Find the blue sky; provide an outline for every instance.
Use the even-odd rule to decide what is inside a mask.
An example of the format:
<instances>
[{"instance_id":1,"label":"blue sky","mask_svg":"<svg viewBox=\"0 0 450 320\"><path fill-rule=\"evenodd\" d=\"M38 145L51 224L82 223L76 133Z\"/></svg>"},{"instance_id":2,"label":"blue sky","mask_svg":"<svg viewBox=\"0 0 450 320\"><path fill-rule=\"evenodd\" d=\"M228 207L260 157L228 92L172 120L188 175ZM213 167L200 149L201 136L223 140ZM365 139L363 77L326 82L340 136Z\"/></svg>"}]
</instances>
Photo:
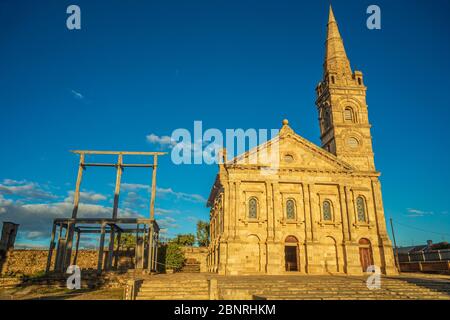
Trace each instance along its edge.
<instances>
[{"instance_id":1,"label":"blue sky","mask_svg":"<svg viewBox=\"0 0 450 320\"><path fill-rule=\"evenodd\" d=\"M318 115L314 105L316 84L321 79L329 1L205 1L38 1L4 0L0 4L0 120L0 220L13 220L21 224L18 242L23 244L47 245L51 219L70 212L70 193L75 184L77 157L67 151L74 149L129 150L162 150L163 146L147 136L170 136L175 128L192 129L194 120L202 120L204 128L279 128L283 118L288 118L293 130L319 145ZM377 170L381 171L386 217L397 221L397 239L400 244L422 243L429 238L435 241L450 240L449 187L449 128L450 104L445 92L449 85L449 48L450 28L447 20L450 4L447 0L423 1L347 1L333 1L334 10L352 67L364 71ZM216 165L173 165L167 155L161 159L158 175L158 218L171 235L195 230L195 220L209 218L205 202L217 171ZM115 175L109 168L88 169L83 185L83 199L93 215L108 215ZM128 184L121 200L122 214L148 214L147 190L136 185L150 183L150 172L128 169L122 181ZM70 31L66 28L66 7L71 4L79 4L82 14L82 30ZM366 8L371 4L380 5L382 17L382 30L366 29Z\"/></svg>"}]
</instances>

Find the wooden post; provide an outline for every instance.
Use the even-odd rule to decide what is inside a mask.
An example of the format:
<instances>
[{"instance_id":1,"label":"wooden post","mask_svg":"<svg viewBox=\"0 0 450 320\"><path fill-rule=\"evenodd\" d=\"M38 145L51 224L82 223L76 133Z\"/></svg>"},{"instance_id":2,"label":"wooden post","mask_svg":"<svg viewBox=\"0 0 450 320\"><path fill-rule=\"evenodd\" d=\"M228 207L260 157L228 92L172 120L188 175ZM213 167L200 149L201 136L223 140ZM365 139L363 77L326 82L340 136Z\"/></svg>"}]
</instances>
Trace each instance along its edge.
<instances>
[{"instance_id":1,"label":"wooden post","mask_svg":"<svg viewBox=\"0 0 450 320\"><path fill-rule=\"evenodd\" d=\"M116 219L118 215L118 211L119 197L120 189L121 179L123 168L122 166L123 162L123 158L122 154L119 154L118 156L117 171L116 178L115 191L114 198L113 215L113 219Z\"/></svg>"},{"instance_id":2,"label":"wooden post","mask_svg":"<svg viewBox=\"0 0 450 320\"><path fill-rule=\"evenodd\" d=\"M154 258L153 260L154 250L153 245L154 241L153 236L154 231L153 226L153 222L151 222L148 227L149 228L148 233L148 263L147 267L149 272L151 272L153 268L153 264Z\"/></svg>"},{"instance_id":3,"label":"wooden post","mask_svg":"<svg viewBox=\"0 0 450 320\"><path fill-rule=\"evenodd\" d=\"M393 238L395 249L395 259L397 267L397 269L399 273L401 272L400 267L398 253L398 247L397 247L395 235L394 230L392 218L390 218L390 222L392 231Z\"/></svg>"},{"instance_id":4,"label":"wooden post","mask_svg":"<svg viewBox=\"0 0 450 320\"><path fill-rule=\"evenodd\" d=\"M112 219L117 219L118 213L119 198L120 190L121 179L123 168L122 166L123 162L123 158L122 154L119 154L118 157L116 179L114 198L113 211ZM108 255L107 263L106 268L109 269L112 267L114 254L114 252L115 228L111 228L109 244Z\"/></svg>"},{"instance_id":5,"label":"wooden post","mask_svg":"<svg viewBox=\"0 0 450 320\"><path fill-rule=\"evenodd\" d=\"M114 264L114 268L118 268L119 257L121 241L121 234L123 233L119 231L117 235L117 247L115 251Z\"/></svg>"},{"instance_id":6,"label":"wooden post","mask_svg":"<svg viewBox=\"0 0 450 320\"><path fill-rule=\"evenodd\" d=\"M156 232L155 235L155 247L154 264L154 271L157 272L158 264L157 266L158 260L158 243L159 233Z\"/></svg>"},{"instance_id":7,"label":"wooden post","mask_svg":"<svg viewBox=\"0 0 450 320\"><path fill-rule=\"evenodd\" d=\"M72 218L75 219L77 218L77 215L79 203L80 193L80 189L82 178L84 168L84 164L85 156L82 152L82 154L80 154L80 159L78 173L77 177L76 186L74 194L74 206L72 214Z\"/></svg>"},{"instance_id":8,"label":"wooden post","mask_svg":"<svg viewBox=\"0 0 450 320\"><path fill-rule=\"evenodd\" d=\"M56 225L54 222L53 224L50 243L48 255L46 268L46 272L47 274L50 270L51 263L53 251L55 246L55 241L54 243L56 230Z\"/></svg>"},{"instance_id":9,"label":"wooden post","mask_svg":"<svg viewBox=\"0 0 450 320\"><path fill-rule=\"evenodd\" d=\"M73 265L76 265L78 256L79 249L80 235L80 231L77 231L76 236L76 242L75 253L73 261Z\"/></svg>"},{"instance_id":10,"label":"wooden post","mask_svg":"<svg viewBox=\"0 0 450 320\"><path fill-rule=\"evenodd\" d=\"M154 155L153 169L152 172L152 184L151 193L150 212L150 219L154 219L154 207L155 203L156 187L156 178L157 170L158 156L156 155Z\"/></svg>"},{"instance_id":11,"label":"wooden post","mask_svg":"<svg viewBox=\"0 0 450 320\"><path fill-rule=\"evenodd\" d=\"M97 272L100 273L102 272L102 267L104 251L105 230L105 224L103 223L101 227L101 231L100 244L99 248L98 261Z\"/></svg>"},{"instance_id":12,"label":"wooden post","mask_svg":"<svg viewBox=\"0 0 450 320\"><path fill-rule=\"evenodd\" d=\"M66 235L66 239L65 248L64 252L65 252L63 263L63 273L67 269L70 264L71 260L72 252L73 238L75 223L73 223L69 222L67 226Z\"/></svg>"},{"instance_id":13,"label":"wooden post","mask_svg":"<svg viewBox=\"0 0 450 320\"><path fill-rule=\"evenodd\" d=\"M71 259L72 248L73 236L75 224L69 223L67 227L66 234L66 241L64 247L64 252L62 266L63 272L67 268L70 263ZM72 213L72 219L76 219L79 206L80 193L80 189L84 167L85 154L84 156L83 152L80 156L79 166L78 171L75 191L74 194L74 205Z\"/></svg>"}]
</instances>

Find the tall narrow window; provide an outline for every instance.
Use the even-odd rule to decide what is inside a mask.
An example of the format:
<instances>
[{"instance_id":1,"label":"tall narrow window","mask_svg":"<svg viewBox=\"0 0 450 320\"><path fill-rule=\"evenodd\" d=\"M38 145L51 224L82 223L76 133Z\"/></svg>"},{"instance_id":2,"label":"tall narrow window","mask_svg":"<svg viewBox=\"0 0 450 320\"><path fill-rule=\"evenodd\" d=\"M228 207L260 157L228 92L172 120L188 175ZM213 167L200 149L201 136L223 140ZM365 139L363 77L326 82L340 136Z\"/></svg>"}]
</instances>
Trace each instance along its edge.
<instances>
[{"instance_id":1,"label":"tall narrow window","mask_svg":"<svg viewBox=\"0 0 450 320\"><path fill-rule=\"evenodd\" d=\"M332 211L331 202L329 200L325 200L323 203L323 220L326 221L331 221L332 219Z\"/></svg>"},{"instance_id":2,"label":"tall narrow window","mask_svg":"<svg viewBox=\"0 0 450 320\"><path fill-rule=\"evenodd\" d=\"M331 115L330 111L328 107L326 107L325 111L324 109L323 117L324 129L326 130L330 128L331 126Z\"/></svg>"},{"instance_id":3,"label":"tall narrow window","mask_svg":"<svg viewBox=\"0 0 450 320\"><path fill-rule=\"evenodd\" d=\"M363 197L359 196L356 201L357 207L357 211L358 221L361 222L365 222L367 221L366 212L366 208L365 201Z\"/></svg>"},{"instance_id":4,"label":"tall narrow window","mask_svg":"<svg viewBox=\"0 0 450 320\"><path fill-rule=\"evenodd\" d=\"M257 199L253 197L251 198L250 198L248 203L249 209L248 217L251 219L255 219L257 218L258 204Z\"/></svg>"},{"instance_id":5,"label":"tall narrow window","mask_svg":"<svg viewBox=\"0 0 450 320\"><path fill-rule=\"evenodd\" d=\"M344 111L344 120L347 121L354 122L354 119L353 112L352 108L348 107L346 107Z\"/></svg>"},{"instance_id":6,"label":"tall narrow window","mask_svg":"<svg viewBox=\"0 0 450 320\"><path fill-rule=\"evenodd\" d=\"M286 216L288 220L293 220L296 218L296 214L295 201L292 199L288 199L286 203Z\"/></svg>"}]
</instances>

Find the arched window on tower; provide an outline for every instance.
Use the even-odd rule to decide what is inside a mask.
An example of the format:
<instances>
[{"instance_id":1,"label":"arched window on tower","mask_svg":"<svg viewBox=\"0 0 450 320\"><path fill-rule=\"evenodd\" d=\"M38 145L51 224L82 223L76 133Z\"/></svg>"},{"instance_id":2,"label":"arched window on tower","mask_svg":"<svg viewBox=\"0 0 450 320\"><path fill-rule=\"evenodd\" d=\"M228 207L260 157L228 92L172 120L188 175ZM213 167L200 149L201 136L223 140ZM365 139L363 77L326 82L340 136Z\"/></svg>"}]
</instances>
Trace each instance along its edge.
<instances>
[{"instance_id":1,"label":"arched window on tower","mask_svg":"<svg viewBox=\"0 0 450 320\"><path fill-rule=\"evenodd\" d=\"M331 114L330 109L329 107L325 107L323 114L323 122L324 130L328 130L331 126Z\"/></svg>"},{"instance_id":2,"label":"arched window on tower","mask_svg":"<svg viewBox=\"0 0 450 320\"><path fill-rule=\"evenodd\" d=\"M254 197L253 197L249 199L248 204L248 218L251 219L256 219L258 214L258 202L256 198Z\"/></svg>"},{"instance_id":3,"label":"arched window on tower","mask_svg":"<svg viewBox=\"0 0 450 320\"><path fill-rule=\"evenodd\" d=\"M357 214L358 222L367 222L366 210L366 206L365 199L361 196L359 196L356 200L357 210Z\"/></svg>"},{"instance_id":4,"label":"arched window on tower","mask_svg":"<svg viewBox=\"0 0 450 320\"><path fill-rule=\"evenodd\" d=\"M286 218L289 220L294 220L296 217L296 211L295 200L293 199L288 199L286 203Z\"/></svg>"},{"instance_id":5,"label":"arched window on tower","mask_svg":"<svg viewBox=\"0 0 450 320\"><path fill-rule=\"evenodd\" d=\"M344 120L347 122L355 122L354 120L354 116L353 109L350 107L346 107L344 110Z\"/></svg>"},{"instance_id":6,"label":"arched window on tower","mask_svg":"<svg viewBox=\"0 0 450 320\"><path fill-rule=\"evenodd\" d=\"M325 200L323 203L322 207L323 215L323 220L326 221L332 221L332 208L331 203L329 200Z\"/></svg>"}]
</instances>

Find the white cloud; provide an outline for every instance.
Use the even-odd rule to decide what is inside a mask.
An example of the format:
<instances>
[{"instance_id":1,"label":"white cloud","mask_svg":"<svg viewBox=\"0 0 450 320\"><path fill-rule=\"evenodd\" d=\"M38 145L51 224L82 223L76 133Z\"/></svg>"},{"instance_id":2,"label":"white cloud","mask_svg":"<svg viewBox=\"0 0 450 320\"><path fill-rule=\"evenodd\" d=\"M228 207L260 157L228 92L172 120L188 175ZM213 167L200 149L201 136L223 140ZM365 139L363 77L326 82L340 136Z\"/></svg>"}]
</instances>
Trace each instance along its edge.
<instances>
[{"instance_id":1,"label":"white cloud","mask_svg":"<svg viewBox=\"0 0 450 320\"><path fill-rule=\"evenodd\" d=\"M28 181L24 180L20 180L8 179L4 179L3 182L4 185L19 185L24 184Z\"/></svg>"},{"instance_id":2,"label":"white cloud","mask_svg":"<svg viewBox=\"0 0 450 320\"><path fill-rule=\"evenodd\" d=\"M166 218L160 219L157 222L159 226L163 229L169 229L167 228L175 229L180 227L175 223L177 221L173 218L169 217L164 217Z\"/></svg>"},{"instance_id":3,"label":"white cloud","mask_svg":"<svg viewBox=\"0 0 450 320\"><path fill-rule=\"evenodd\" d=\"M180 211L178 210L166 209L160 208L156 208L155 211L155 213L161 215L180 213Z\"/></svg>"},{"instance_id":4,"label":"white cloud","mask_svg":"<svg viewBox=\"0 0 450 320\"><path fill-rule=\"evenodd\" d=\"M151 188L151 186L149 185L140 184L130 183L122 183L121 186L121 190L128 191L128 190L132 191L141 190L150 190Z\"/></svg>"},{"instance_id":5,"label":"white cloud","mask_svg":"<svg viewBox=\"0 0 450 320\"><path fill-rule=\"evenodd\" d=\"M157 195L161 195L163 196L167 195L174 196L178 199L184 200L192 202L206 202L206 200L203 196L196 194L185 193L181 192L177 192L173 190L170 188L157 188Z\"/></svg>"},{"instance_id":6,"label":"white cloud","mask_svg":"<svg viewBox=\"0 0 450 320\"><path fill-rule=\"evenodd\" d=\"M11 221L19 224L19 232L26 238L31 240L44 239L50 236L53 220L57 218L68 218L72 215L73 203L66 201L62 201L47 203L29 203L25 204L19 200L14 200L6 199L0 193L0 221ZM78 217L101 218L112 217L112 207L95 204L81 203L78 210ZM142 217L136 212L127 208L123 209L119 208L119 217ZM95 199L103 198L91 193L90 198Z\"/></svg>"},{"instance_id":7,"label":"white cloud","mask_svg":"<svg viewBox=\"0 0 450 320\"><path fill-rule=\"evenodd\" d=\"M201 219L198 218L193 216L189 216L185 218L187 219L186 220L190 222L194 222L195 223Z\"/></svg>"},{"instance_id":8,"label":"white cloud","mask_svg":"<svg viewBox=\"0 0 450 320\"><path fill-rule=\"evenodd\" d=\"M171 188L165 188L157 187L157 196L174 196L175 198L192 202L206 202L206 199L202 196L197 194L193 194L175 191ZM136 191L137 190L144 190L148 191L152 190L150 185L139 184L125 183L120 186L124 190Z\"/></svg>"},{"instance_id":9,"label":"white cloud","mask_svg":"<svg viewBox=\"0 0 450 320\"><path fill-rule=\"evenodd\" d=\"M106 200L108 198L104 195L99 193L97 193L90 191L81 191L80 194L80 202L96 203L102 201ZM74 193L74 191L69 191L69 193L68 197L63 200L66 202L73 203Z\"/></svg>"},{"instance_id":10,"label":"white cloud","mask_svg":"<svg viewBox=\"0 0 450 320\"><path fill-rule=\"evenodd\" d=\"M161 147L165 147L172 148L177 143L169 136L159 136L152 133L152 134L146 136L147 143L148 142L152 144L157 144L161 146Z\"/></svg>"},{"instance_id":11,"label":"white cloud","mask_svg":"<svg viewBox=\"0 0 450 320\"><path fill-rule=\"evenodd\" d=\"M79 99L77 100L81 100L85 98L84 95L79 92L76 91L72 89L71 92L74 98Z\"/></svg>"},{"instance_id":12,"label":"white cloud","mask_svg":"<svg viewBox=\"0 0 450 320\"><path fill-rule=\"evenodd\" d=\"M28 199L53 199L57 198L57 196L41 188L39 184L33 182L23 181L19 181L8 179L4 179L4 184L0 184L0 193L16 196L24 197Z\"/></svg>"},{"instance_id":13,"label":"white cloud","mask_svg":"<svg viewBox=\"0 0 450 320\"><path fill-rule=\"evenodd\" d=\"M417 209L409 208L407 208L407 212L408 212L407 216L410 217L421 217L429 215L432 215L435 214L431 211L425 211Z\"/></svg>"}]
</instances>

